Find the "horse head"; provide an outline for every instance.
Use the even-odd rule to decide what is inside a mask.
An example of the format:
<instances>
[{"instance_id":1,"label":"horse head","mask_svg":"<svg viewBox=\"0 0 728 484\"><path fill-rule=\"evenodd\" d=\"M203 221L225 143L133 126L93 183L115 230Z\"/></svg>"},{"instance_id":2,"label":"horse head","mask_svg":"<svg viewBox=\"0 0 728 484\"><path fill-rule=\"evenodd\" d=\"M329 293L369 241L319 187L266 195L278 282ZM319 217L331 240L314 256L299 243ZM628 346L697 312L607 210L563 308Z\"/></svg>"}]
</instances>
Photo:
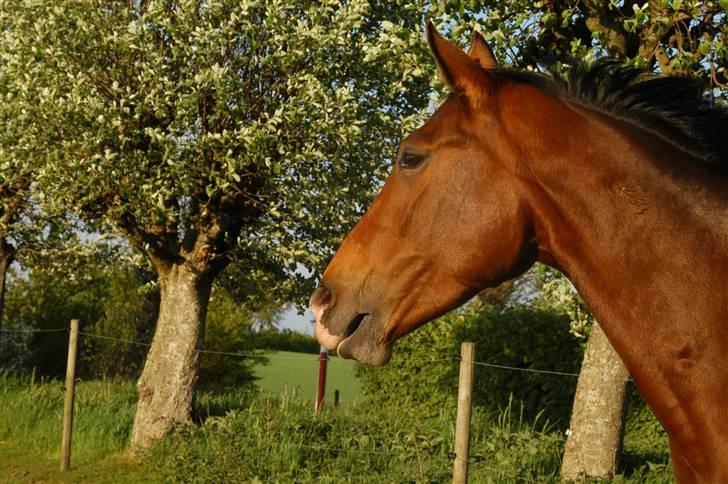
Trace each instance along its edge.
<instances>
[{"instance_id":1,"label":"horse head","mask_svg":"<svg viewBox=\"0 0 728 484\"><path fill-rule=\"evenodd\" d=\"M316 318L316 335L323 346L337 350L340 356L371 364L384 364L390 359L394 342L428 321L460 305L484 288L495 285L524 271L535 261L529 209L521 194L525 188L520 180L518 156L500 126L496 85L487 71L498 68L491 49L478 33L474 33L471 50L467 54L441 36L432 25L428 23L427 38L441 76L452 92L425 124L402 140L391 172L377 197L337 251L310 300L310 307Z\"/></svg>"}]
</instances>

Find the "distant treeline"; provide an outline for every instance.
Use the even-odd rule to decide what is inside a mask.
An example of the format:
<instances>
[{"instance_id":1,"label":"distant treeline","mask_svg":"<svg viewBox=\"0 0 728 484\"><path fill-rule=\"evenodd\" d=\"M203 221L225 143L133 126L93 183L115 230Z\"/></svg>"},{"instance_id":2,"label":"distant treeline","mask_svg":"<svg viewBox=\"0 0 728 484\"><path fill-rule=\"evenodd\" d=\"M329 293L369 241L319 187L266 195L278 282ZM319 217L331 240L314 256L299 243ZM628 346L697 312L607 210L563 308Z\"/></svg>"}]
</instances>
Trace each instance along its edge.
<instances>
[{"instance_id":1,"label":"distant treeline","mask_svg":"<svg viewBox=\"0 0 728 484\"><path fill-rule=\"evenodd\" d=\"M262 349L297 352L308 353L318 353L320 348L319 344L313 336L285 329L281 330L276 327L262 329L256 332L254 338L254 344L257 349Z\"/></svg>"},{"instance_id":2,"label":"distant treeline","mask_svg":"<svg viewBox=\"0 0 728 484\"><path fill-rule=\"evenodd\" d=\"M7 330L38 331L0 334L0 368L18 374L29 373L52 378L64 378L68 336L66 331L48 331L68 327L71 318L80 319L81 337L79 347L78 378L93 379L113 377L139 378L153 334L159 306L159 290L148 273L120 263L110 267L87 264L80 273L84 277L72 278L67 272L49 273L40 268L30 268L23 274L10 278L2 327ZM265 350L277 350L316 353L319 347L314 337L277 328L274 323L283 309L276 306L267 307L265 314L252 310L223 287L215 286L208 310L204 349L229 353L257 354L261 357L237 357L229 355L205 354L201 360L200 381L239 386L249 384L254 380L251 366L264 361ZM256 329L262 319L270 323L261 329Z\"/></svg>"}]
</instances>

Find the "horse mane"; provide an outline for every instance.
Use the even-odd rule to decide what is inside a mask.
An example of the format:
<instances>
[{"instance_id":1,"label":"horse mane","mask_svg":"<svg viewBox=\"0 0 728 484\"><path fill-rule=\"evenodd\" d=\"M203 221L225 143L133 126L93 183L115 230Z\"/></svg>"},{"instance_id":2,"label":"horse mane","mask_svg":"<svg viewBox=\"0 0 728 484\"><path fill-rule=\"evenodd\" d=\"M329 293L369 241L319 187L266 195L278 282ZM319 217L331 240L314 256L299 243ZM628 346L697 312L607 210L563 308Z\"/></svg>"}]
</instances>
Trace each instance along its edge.
<instances>
[{"instance_id":1,"label":"horse mane","mask_svg":"<svg viewBox=\"0 0 728 484\"><path fill-rule=\"evenodd\" d=\"M603 113L640 126L703 161L706 166L728 173L728 109L705 98L705 83L698 78L654 75L643 69L624 65L612 59L602 59L591 62L578 62L564 69L553 67L549 69L549 75L533 72L502 68L488 69L488 73L502 79L508 79L533 85L552 95L599 111Z\"/></svg>"}]
</instances>

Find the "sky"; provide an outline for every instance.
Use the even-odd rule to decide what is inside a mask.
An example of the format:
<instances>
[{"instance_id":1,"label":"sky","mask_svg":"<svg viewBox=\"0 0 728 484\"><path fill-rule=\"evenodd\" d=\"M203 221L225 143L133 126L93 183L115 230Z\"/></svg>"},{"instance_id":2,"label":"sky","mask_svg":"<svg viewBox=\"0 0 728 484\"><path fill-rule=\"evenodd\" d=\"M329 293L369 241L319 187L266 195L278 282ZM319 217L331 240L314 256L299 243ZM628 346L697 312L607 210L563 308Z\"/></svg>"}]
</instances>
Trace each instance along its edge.
<instances>
[{"instance_id":1,"label":"sky","mask_svg":"<svg viewBox=\"0 0 728 484\"><path fill-rule=\"evenodd\" d=\"M295 307L291 305L283 314L279 326L282 329L286 329L310 335L313 335L313 323L314 321L313 316L307 309L305 315L299 315Z\"/></svg>"}]
</instances>

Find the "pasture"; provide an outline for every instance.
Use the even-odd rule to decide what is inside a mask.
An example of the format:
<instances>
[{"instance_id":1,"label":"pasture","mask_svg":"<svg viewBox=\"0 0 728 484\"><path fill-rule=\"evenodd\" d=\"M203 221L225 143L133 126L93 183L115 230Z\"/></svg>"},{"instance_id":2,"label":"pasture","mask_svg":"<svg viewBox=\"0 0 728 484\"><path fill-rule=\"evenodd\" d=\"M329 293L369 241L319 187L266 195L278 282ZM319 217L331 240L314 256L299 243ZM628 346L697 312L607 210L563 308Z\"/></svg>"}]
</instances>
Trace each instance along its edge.
<instances>
[{"instance_id":1,"label":"pasture","mask_svg":"<svg viewBox=\"0 0 728 484\"><path fill-rule=\"evenodd\" d=\"M294 357L306 359L314 355L286 353L287 359L271 359L271 365L257 368L260 392L230 389L206 389L198 392L194 412L195 425L177 429L169 440L152 448L145 460L128 454L127 448L136 398L134 383L127 380L83 381L78 383L71 471L62 474L57 471L64 388L59 381L38 381L29 377L0 376L0 482L353 482L448 482L451 476L455 408L435 408L428 414L404 408L373 406L361 398L335 408L329 405L316 417L305 394L312 394L316 382ZM478 410L474 413L471 455L471 482L557 482L565 436L542 421L531 422L521 417L516 404L506 404L500 412L492 414ZM650 413L630 414L625 441L625 474L615 482L672 482L663 435ZM340 386L344 403L348 402L353 367L343 365L330 373L329 388ZM285 393L273 396L274 388L281 388L287 366L292 371Z\"/></svg>"},{"instance_id":2,"label":"pasture","mask_svg":"<svg viewBox=\"0 0 728 484\"><path fill-rule=\"evenodd\" d=\"M313 402L316 394L316 378L319 365L319 355L280 351L266 353L270 363L266 365L259 365L254 368L254 373L259 379L259 387L261 394L274 397L284 394L294 398L298 398ZM356 364L353 360L344 360L337 357L329 357L327 372L327 391L325 401L327 405L333 405L334 391L339 390L341 404L347 404L354 403L361 400L362 394L361 385L355 374Z\"/></svg>"}]
</instances>

